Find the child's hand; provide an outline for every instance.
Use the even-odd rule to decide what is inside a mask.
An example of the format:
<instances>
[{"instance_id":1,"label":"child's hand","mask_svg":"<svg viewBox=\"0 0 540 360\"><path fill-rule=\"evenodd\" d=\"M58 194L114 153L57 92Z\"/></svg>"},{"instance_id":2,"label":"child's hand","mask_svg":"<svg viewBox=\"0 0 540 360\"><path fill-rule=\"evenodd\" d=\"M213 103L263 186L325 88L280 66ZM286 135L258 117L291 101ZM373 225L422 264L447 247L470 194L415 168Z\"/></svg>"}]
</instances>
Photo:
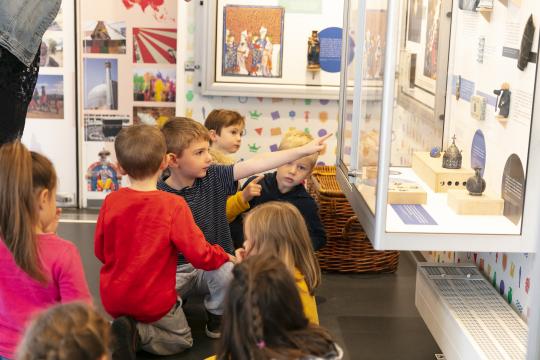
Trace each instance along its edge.
<instances>
[{"instance_id":1,"label":"child's hand","mask_svg":"<svg viewBox=\"0 0 540 360\"><path fill-rule=\"evenodd\" d=\"M247 203L253 199L253 198L261 195L262 187L262 186L258 184L264 177L264 175L260 175L248 184L242 191L242 197L245 203Z\"/></svg>"},{"instance_id":2,"label":"child's hand","mask_svg":"<svg viewBox=\"0 0 540 360\"><path fill-rule=\"evenodd\" d=\"M325 148L326 146L325 141L333 135L333 133L330 133L322 137L316 139L301 147L304 152L306 156L309 155L313 154L317 152L322 152Z\"/></svg>"},{"instance_id":3,"label":"child's hand","mask_svg":"<svg viewBox=\"0 0 540 360\"><path fill-rule=\"evenodd\" d=\"M236 264L240 262L235 256L228 254L227 254L229 258L230 259L228 260L234 264Z\"/></svg>"},{"instance_id":4,"label":"child's hand","mask_svg":"<svg viewBox=\"0 0 540 360\"><path fill-rule=\"evenodd\" d=\"M238 263L242 262L246 257L246 249L242 247L235 250L235 255Z\"/></svg>"},{"instance_id":5,"label":"child's hand","mask_svg":"<svg viewBox=\"0 0 540 360\"><path fill-rule=\"evenodd\" d=\"M54 221L49 224L44 230L44 233L51 233L56 234L58 226L58 223L61 215L62 209L60 208L56 208L56 215Z\"/></svg>"}]
</instances>

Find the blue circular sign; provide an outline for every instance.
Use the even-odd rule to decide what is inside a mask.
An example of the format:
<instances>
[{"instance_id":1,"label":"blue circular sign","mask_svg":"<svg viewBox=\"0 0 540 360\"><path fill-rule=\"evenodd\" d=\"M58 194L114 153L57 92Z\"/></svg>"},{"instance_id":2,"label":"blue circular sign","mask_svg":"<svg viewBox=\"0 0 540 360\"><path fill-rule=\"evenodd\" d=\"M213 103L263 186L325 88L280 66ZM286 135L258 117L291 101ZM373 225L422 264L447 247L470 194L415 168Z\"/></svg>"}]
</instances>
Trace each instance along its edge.
<instances>
[{"instance_id":1,"label":"blue circular sign","mask_svg":"<svg viewBox=\"0 0 540 360\"><path fill-rule=\"evenodd\" d=\"M342 38L343 32L342 28L336 27L330 27L322 30L318 33L320 45L320 53L319 60L321 68L324 71L332 73L336 73L340 71L341 60ZM349 37L350 47L348 63L351 63L354 56L354 43L353 39Z\"/></svg>"},{"instance_id":2,"label":"blue circular sign","mask_svg":"<svg viewBox=\"0 0 540 360\"><path fill-rule=\"evenodd\" d=\"M485 168L486 162L486 145L484 136L482 130L477 130L473 138L471 148L471 168L481 167L481 176L483 176Z\"/></svg>"}]
</instances>

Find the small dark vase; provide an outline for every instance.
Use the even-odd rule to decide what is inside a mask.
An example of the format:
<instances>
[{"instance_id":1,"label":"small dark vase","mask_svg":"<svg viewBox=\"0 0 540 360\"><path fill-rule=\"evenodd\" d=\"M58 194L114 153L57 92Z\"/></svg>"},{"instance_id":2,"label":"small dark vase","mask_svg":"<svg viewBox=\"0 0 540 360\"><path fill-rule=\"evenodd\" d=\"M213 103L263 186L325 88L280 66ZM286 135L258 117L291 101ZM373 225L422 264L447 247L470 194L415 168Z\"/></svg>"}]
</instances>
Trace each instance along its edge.
<instances>
[{"instance_id":1,"label":"small dark vase","mask_svg":"<svg viewBox=\"0 0 540 360\"><path fill-rule=\"evenodd\" d=\"M480 173L481 169L480 167L476 167L475 169L474 167L475 173L475 175L471 177L467 180L466 187L466 188L469 192L469 195L476 196L481 196L484 191L486 187L486 183L484 179L482 177Z\"/></svg>"}]
</instances>

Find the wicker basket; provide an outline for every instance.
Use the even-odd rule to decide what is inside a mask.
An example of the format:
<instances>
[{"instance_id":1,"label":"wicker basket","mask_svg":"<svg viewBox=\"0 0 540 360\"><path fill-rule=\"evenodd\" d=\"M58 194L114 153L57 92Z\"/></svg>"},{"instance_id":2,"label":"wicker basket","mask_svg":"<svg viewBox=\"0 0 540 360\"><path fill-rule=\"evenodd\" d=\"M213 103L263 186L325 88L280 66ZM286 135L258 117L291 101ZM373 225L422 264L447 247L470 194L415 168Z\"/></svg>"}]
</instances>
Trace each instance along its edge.
<instances>
[{"instance_id":1,"label":"wicker basket","mask_svg":"<svg viewBox=\"0 0 540 360\"><path fill-rule=\"evenodd\" d=\"M335 166L316 166L308 183L308 190L320 206L320 216L326 232L328 239L341 239L343 229L348 219L355 214L345 196L340 189L336 179L336 171Z\"/></svg>"},{"instance_id":2,"label":"wicker basket","mask_svg":"<svg viewBox=\"0 0 540 360\"><path fill-rule=\"evenodd\" d=\"M357 273L370 272L388 273L396 271L399 259L399 251L378 251L373 248L346 198L339 188L336 179L335 167L331 166L316 167L308 184L308 189L319 204L321 218L327 234L327 243L325 247L316 253L322 270L344 272L353 272Z\"/></svg>"}]
</instances>

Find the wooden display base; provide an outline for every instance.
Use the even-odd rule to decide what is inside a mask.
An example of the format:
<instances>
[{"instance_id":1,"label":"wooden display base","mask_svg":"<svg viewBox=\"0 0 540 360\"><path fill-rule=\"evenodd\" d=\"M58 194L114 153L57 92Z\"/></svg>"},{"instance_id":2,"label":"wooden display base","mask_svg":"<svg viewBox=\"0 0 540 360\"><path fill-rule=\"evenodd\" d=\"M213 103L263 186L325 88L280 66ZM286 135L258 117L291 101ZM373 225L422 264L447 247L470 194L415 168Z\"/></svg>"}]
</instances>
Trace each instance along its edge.
<instances>
[{"instance_id":1,"label":"wooden display base","mask_svg":"<svg viewBox=\"0 0 540 360\"><path fill-rule=\"evenodd\" d=\"M446 192L451 189L465 189L467 179L474 175L474 171L471 169L460 168L462 169L447 169L442 167L442 158L443 154L437 158L432 158L428 152L413 152L412 168L419 177L435 192Z\"/></svg>"},{"instance_id":2,"label":"wooden display base","mask_svg":"<svg viewBox=\"0 0 540 360\"><path fill-rule=\"evenodd\" d=\"M502 215L504 207L504 199L494 197L484 193L480 196L470 196L467 190L448 190L448 195L447 202L450 208L452 208L458 215Z\"/></svg>"},{"instance_id":3,"label":"wooden display base","mask_svg":"<svg viewBox=\"0 0 540 360\"><path fill-rule=\"evenodd\" d=\"M389 185L388 192L388 204L427 204L427 194L418 184L414 183L404 183L396 181L391 181Z\"/></svg>"}]
</instances>

